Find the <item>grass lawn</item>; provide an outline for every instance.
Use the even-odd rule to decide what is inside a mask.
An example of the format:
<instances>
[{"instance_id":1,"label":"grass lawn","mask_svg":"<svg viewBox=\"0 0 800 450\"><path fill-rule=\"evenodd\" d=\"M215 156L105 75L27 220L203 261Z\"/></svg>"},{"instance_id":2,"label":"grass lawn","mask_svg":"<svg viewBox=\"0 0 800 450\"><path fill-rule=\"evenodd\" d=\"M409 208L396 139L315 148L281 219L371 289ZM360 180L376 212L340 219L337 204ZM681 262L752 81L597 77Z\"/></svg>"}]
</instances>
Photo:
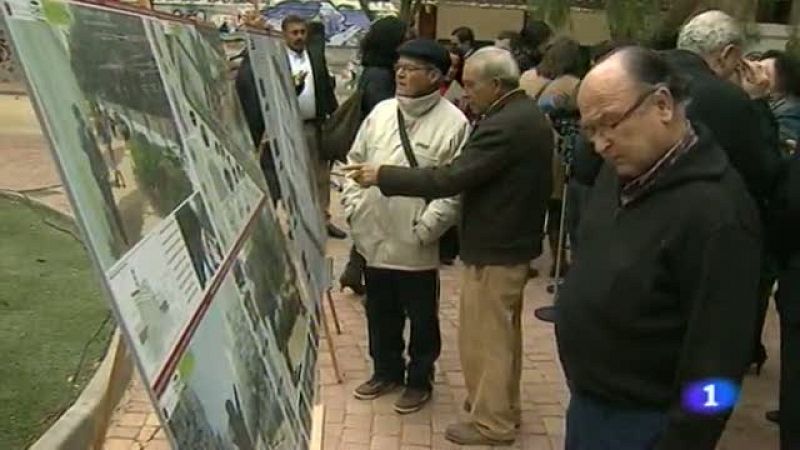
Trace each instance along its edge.
<instances>
[{"instance_id":1,"label":"grass lawn","mask_svg":"<svg viewBox=\"0 0 800 450\"><path fill-rule=\"evenodd\" d=\"M73 228L69 223L45 210L29 206L23 202L0 196L0 449L9 450L23 449L34 442L78 396L102 358L114 325L113 320L107 321L108 307L100 292L99 284L84 248L73 237L46 224L45 220L63 228ZM89 345L83 365L77 380L72 380L84 348L99 329L99 334Z\"/></svg>"}]
</instances>

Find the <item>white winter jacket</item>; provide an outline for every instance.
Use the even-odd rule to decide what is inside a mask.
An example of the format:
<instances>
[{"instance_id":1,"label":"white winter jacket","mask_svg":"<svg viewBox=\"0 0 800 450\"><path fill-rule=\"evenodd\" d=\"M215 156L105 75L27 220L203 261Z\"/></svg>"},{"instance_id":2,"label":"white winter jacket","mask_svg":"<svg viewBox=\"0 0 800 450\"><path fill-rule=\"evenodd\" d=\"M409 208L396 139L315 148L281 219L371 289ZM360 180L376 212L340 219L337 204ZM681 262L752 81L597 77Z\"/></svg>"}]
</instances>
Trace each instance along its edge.
<instances>
[{"instance_id":1,"label":"white winter jacket","mask_svg":"<svg viewBox=\"0 0 800 450\"><path fill-rule=\"evenodd\" d=\"M368 267L402 270L429 270L439 267L438 240L446 230L455 224L459 211L459 197L434 200L428 204L421 198L383 196L377 186L365 189L348 179L343 191L342 201L356 248L365 258ZM463 113L437 93L421 98L388 99L378 104L363 122L348 156L349 164L366 163L377 165L410 166L403 149L398 127L397 110L399 105L403 112L409 139L420 167L440 166L449 163L458 155L469 134L469 124Z\"/></svg>"}]
</instances>

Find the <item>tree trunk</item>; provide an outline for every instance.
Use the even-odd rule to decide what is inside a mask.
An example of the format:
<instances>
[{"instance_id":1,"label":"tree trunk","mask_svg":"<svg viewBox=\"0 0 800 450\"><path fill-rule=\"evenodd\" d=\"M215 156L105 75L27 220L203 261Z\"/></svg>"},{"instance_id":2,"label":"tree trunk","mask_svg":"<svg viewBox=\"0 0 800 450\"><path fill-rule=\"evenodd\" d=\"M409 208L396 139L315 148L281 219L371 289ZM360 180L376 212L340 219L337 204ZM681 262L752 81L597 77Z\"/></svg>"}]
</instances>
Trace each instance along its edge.
<instances>
[{"instance_id":1,"label":"tree trunk","mask_svg":"<svg viewBox=\"0 0 800 450\"><path fill-rule=\"evenodd\" d=\"M413 19L421 4L420 0L401 0L399 18L407 23L407 24L411 25L414 21Z\"/></svg>"},{"instance_id":2,"label":"tree trunk","mask_svg":"<svg viewBox=\"0 0 800 450\"><path fill-rule=\"evenodd\" d=\"M789 53L795 57L800 57L800 1L794 1L790 13L789 25L790 29L790 36L785 48L786 52Z\"/></svg>"}]
</instances>

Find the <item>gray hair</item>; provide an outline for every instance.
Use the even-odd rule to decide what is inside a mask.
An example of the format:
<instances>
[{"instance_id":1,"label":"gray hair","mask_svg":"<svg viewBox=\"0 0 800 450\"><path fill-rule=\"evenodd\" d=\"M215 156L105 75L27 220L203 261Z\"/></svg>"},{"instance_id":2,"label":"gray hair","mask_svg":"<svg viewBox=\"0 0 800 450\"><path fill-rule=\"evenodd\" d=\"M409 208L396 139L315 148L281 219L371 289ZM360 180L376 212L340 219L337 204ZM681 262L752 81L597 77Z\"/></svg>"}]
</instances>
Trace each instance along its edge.
<instances>
[{"instance_id":1,"label":"gray hair","mask_svg":"<svg viewBox=\"0 0 800 450\"><path fill-rule=\"evenodd\" d=\"M519 86L520 70L515 60L510 52L498 47L490 46L479 49L467 59L467 62L478 65L480 74L486 79L498 79L504 87L515 89Z\"/></svg>"},{"instance_id":2,"label":"gray hair","mask_svg":"<svg viewBox=\"0 0 800 450\"><path fill-rule=\"evenodd\" d=\"M737 45L741 46L744 42L744 35L737 21L729 15L719 10L711 10L696 16L683 26L678 37L677 47L704 56L709 55L729 45Z\"/></svg>"}]
</instances>

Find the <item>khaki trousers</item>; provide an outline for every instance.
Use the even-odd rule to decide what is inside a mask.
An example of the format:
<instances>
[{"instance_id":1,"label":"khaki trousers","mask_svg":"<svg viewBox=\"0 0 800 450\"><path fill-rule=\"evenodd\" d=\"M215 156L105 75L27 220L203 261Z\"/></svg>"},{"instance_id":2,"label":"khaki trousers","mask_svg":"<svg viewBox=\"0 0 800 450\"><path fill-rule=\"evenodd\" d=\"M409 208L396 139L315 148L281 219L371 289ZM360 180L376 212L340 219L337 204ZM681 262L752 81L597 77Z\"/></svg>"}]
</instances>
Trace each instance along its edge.
<instances>
[{"instance_id":1,"label":"khaki trousers","mask_svg":"<svg viewBox=\"0 0 800 450\"><path fill-rule=\"evenodd\" d=\"M510 266L464 266L461 292L459 342L461 360L471 412L472 420L483 435L493 439L514 439L516 434L516 425L520 423L520 392L522 345L521 318L524 288L528 277L528 264Z\"/></svg>"},{"instance_id":2,"label":"khaki trousers","mask_svg":"<svg viewBox=\"0 0 800 450\"><path fill-rule=\"evenodd\" d=\"M304 136L309 150L311 167L317 191L319 207L327 222L330 217L329 211L330 199L330 161L326 160L323 154L321 146L321 135L320 122L314 121L304 121L303 126Z\"/></svg>"}]
</instances>

